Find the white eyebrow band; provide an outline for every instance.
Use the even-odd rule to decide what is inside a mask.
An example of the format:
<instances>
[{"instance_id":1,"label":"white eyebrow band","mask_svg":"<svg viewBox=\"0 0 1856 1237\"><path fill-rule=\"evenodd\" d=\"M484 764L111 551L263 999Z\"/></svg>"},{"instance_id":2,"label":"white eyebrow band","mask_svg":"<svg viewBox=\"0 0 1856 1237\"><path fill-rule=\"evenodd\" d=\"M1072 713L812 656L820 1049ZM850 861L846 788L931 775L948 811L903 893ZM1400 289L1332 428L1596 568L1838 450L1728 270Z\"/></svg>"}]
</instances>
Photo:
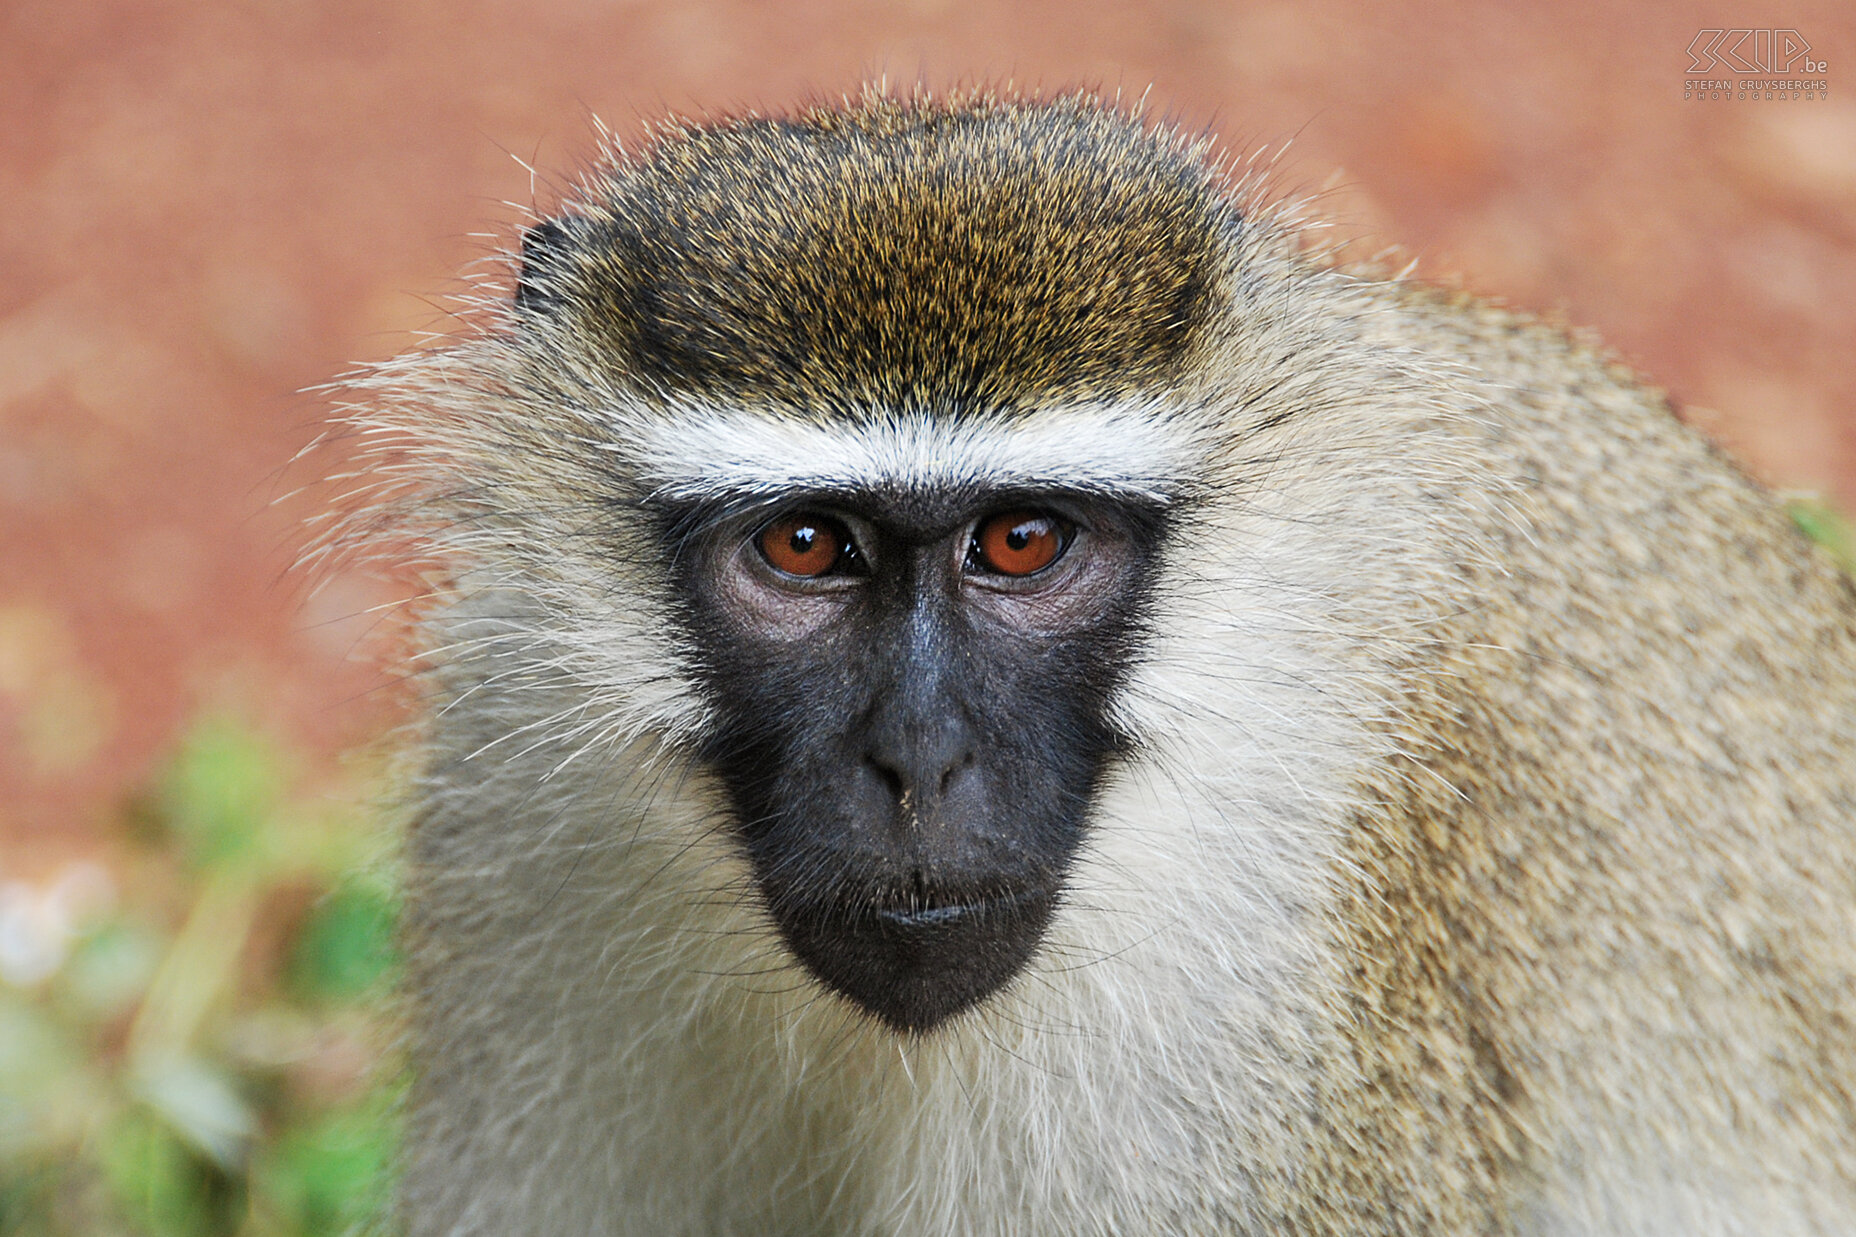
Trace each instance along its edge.
<instances>
[{"instance_id":1,"label":"white eyebrow band","mask_svg":"<svg viewBox=\"0 0 1856 1237\"><path fill-rule=\"evenodd\" d=\"M738 409L700 408L634 427L620 450L633 458L640 480L656 486L655 496L676 501L814 490L1062 487L1167 502L1200 453L1195 434L1147 407L1122 404L1061 407L1008 417L937 418L913 413L829 421Z\"/></svg>"}]
</instances>

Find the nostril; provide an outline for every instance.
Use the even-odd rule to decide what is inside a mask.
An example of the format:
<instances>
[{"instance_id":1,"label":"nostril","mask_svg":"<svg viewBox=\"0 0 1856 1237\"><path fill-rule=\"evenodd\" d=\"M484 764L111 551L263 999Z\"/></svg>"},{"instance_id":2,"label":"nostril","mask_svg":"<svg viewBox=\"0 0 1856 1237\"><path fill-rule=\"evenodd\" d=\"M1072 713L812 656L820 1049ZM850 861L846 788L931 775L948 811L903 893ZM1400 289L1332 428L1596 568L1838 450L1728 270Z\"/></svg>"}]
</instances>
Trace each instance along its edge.
<instances>
[{"instance_id":1,"label":"nostril","mask_svg":"<svg viewBox=\"0 0 1856 1237\"><path fill-rule=\"evenodd\" d=\"M939 789L942 796L946 796L950 791L951 785L957 775L973 765L975 761L974 752L968 751L955 761L950 764L943 772L940 781Z\"/></svg>"},{"instance_id":2,"label":"nostril","mask_svg":"<svg viewBox=\"0 0 1856 1237\"><path fill-rule=\"evenodd\" d=\"M900 800L903 794L904 782L902 775L895 769L874 758L867 758L867 762L876 773L893 798Z\"/></svg>"}]
</instances>

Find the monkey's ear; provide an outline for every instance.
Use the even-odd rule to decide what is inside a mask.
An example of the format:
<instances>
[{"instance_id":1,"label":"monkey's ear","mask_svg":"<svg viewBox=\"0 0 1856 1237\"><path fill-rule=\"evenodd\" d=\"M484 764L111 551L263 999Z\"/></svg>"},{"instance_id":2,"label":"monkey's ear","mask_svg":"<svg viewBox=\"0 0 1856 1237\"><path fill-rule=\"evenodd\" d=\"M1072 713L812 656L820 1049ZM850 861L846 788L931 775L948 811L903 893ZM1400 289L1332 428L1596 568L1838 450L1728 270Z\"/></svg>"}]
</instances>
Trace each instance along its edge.
<instances>
[{"instance_id":1,"label":"monkey's ear","mask_svg":"<svg viewBox=\"0 0 1856 1237\"><path fill-rule=\"evenodd\" d=\"M545 316L553 312L562 302L560 282L572 241L567 226L561 219L552 218L544 220L524 230L521 249L521 265L515 296L516 309L525 315Z\"/></svg>"}]
</instances>

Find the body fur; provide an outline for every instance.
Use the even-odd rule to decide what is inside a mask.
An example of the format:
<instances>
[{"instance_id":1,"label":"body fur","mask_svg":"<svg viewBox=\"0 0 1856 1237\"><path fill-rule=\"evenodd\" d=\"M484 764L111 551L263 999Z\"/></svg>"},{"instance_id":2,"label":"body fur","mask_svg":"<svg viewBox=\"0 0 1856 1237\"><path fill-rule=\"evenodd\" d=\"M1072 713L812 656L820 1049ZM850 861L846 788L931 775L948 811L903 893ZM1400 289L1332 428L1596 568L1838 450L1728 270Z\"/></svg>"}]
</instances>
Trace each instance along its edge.
<instances>
[{"instance_id":1,"label":"body fur","mask_svg":"<svg viewBox=\"0 0 1856 1237\"><path fill-rule=\"evenodd\" d=\"M391 444L399 495L369 509L437 544L454 574L425 625L436 703L421 816L411 843L407 954L416 1080L404 1210L413 1234L1831 1234L1856 1232L1856 838L1856 611L1849 584L1798 535L1780 510L1633 378L1566 335L1470 299L1326 266L1268 211L1240 211L1192 146L1090 103L870 97L846 109L667 133L640 161L597 174L555 228L566 233L656 218L639 179L727 166L729 144L793 161L792 231L830 252L792 269L711 219L703 288L747 281L728 314L686 299L676 321L590 313L593 270L610 305L641 304L632 264L566 269L538 244L526 263L525 302L554 316L494 318L482 333L383 369L359 425ZM1137 743L1109 772L1053 926L1024 974L978 1009L928 1036L899 1036L817 986L771 930L699 741L713 721L647 530L624 515L648 496L715 477L784 436L806 468L1003 469L1038 434L1120 486L1150 485L1177 508L1144 636L1114 719ZM1121 221L1115 237L1165 254L1124 281L1071 256L1092 295L1005 296L989 235L1068 236ZM1040 203L1089 199L1089 176L1127 182L1118 214L1044 219ZM985 209L980 166L1019 213L978 234L918 218ZM847 241L887 193L905 199L906 254L882 250L884 216ZM843 132L870 197L807 144ZM962 346L961 304L1019 324ZM967 244L952 290L934 244ZM875 320L853 309L883 287Z\"/></svg>"}]
</instances>

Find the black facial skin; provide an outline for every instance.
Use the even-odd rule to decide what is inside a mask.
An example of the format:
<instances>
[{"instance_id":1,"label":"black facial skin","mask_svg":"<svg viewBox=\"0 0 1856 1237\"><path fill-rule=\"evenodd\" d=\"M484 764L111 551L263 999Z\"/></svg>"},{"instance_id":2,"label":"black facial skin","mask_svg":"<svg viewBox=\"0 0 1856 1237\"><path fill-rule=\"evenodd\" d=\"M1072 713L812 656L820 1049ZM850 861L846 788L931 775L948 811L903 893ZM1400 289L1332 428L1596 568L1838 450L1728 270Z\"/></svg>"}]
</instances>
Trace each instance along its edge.
<instances>
[{"instance_id":1,"label":"black facial skin","mask_svg":"<svg viewBox=\"0 0 1856 1237\"><path fill-rule=\"evenodd\" d=\"M1158 506L1048 491L981 494L815 494L745 511L667 512L674 543L673 572L696 641L695 658L720 720L704 754L731 795L741 838L766 906L788 946L817 979L899 1033L929 1032L996 992L1027 965L1050 921L1080 842L1093 795L1122 740L1108 723L1108 707L1139 641L1141 606L1165 521ZM1025 510L1055 516L1069 540L1051 565L1023 577L991 572L971 541L988 516ZM856 549L812 578L780 572L756 543L767 523L797 513L813 513L849 535Z\"/></svg>"}]
</instances>

